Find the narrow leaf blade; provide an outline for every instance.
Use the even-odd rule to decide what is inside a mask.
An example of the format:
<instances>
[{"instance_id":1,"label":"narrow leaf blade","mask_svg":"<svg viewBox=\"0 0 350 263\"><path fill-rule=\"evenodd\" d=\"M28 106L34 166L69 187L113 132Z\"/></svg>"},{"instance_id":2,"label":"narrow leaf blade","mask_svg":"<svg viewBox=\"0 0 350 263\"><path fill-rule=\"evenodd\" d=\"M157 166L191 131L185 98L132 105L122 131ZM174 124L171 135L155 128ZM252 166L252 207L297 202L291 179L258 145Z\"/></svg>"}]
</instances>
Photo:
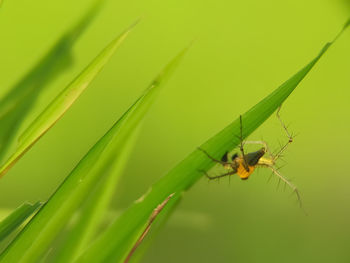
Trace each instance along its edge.
<instances>
[{"instance_id":1,"label":"narrow leaf blade","mask_svg":"<svg viewBox=\"0 0 350 263\"><path fill-rule=\"evenodd\" d=\"M0 242L3 240L14 231L29 217L38 209L41 204L42 203L38 202L34 204L26 203L23 204L11 213L10 215L0 222Z\"/></svg>"},{"instance_id":2,"label":"narrow leaf blade","mask_svg":"<svg viewBox=\"0 0 350 263\"><path fill-rule=\"evenodd\" d=\"M64 34L35 66L17 83L13 87L0 101L0 163L17 134L19 126L28 115L35 104L41 92L52 82L72 65L74 61L72 49L76 41L89 25L97 14L102 2L98 1L89 10L80 20L77 24Z\"/></svg>"},{"instance_id":3,"label":"narrow leaf blade","mask_svg":"<svg viewBox=\"0 0 350 263\"><path fill-rule=\"evenodd\" d=\"M169 74L173 71L183 54L182 54L174 60L168 66L142 95L124 114L113 126L90 150L66 179L33 220L27 226L5 252L0 259L0 262L36 262L49 246L51 242L57 235L82 202L104 177L104 173L109 171L109 169L114 168L113 161L120 158L123 151L127 145L130 137L154 99L159 90L160 84L169 78ZM110 193L107 195L103 195L102 204L95 202L99 206L96 210L99 218L100 206L105 207L105 198L110 199ZM116 173L117 176L112 180L119 177L119 173ZM87 222L87 227L90 227L90 222Z\"/></svg>"},{"instance_id":4,"label":"narrow leaf blade","mask_svg":"<svg viewBox=\"0 0 350 263\"><path fill-rule=\"evenodd\" d=\"M132 29L133 26L129 28L110 43L67 87L63 90L31 124L21 136L18 147L14 153L3 165L0 169L0 177L4 176L13 165L38 141L64 114L72 105L89 85L108 61Z\"/></svg>"},{"instance_id":5,"label":"narrow leaf blade","mask_svg":"<svg viewBox=\"0 0 350 263\"><path fill-rule=\"evenodd\" d=\"M99 167L98 174L103 174L108 173L104 177L99 180L99 184L88 201L88 204L82 212L76 228L72 231L67 239L67 243L62 251L60 251L57 262L71 262L75 255L79 255L81 251L95 234L112 198L125 164L131 151L133 143L129 142L133 139L134 132L137 126L144 116L153 102L161 88L172 74L188 49L188 46L178 54L161 72L152 82L146 91L138 101L132 108L126 120L118 132L118 137L113 140L108 147L111 150L106 150L103 156L105 160Z\"/></svg>"}]
</instances>

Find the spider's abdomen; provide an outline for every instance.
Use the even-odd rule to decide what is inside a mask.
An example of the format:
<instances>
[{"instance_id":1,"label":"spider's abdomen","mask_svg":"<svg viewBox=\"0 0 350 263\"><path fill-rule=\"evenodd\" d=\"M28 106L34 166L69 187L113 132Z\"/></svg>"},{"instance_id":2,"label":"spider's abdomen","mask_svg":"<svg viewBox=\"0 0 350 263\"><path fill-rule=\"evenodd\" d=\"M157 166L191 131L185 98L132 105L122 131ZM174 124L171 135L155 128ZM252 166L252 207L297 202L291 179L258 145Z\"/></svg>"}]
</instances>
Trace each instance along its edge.
<instances>
[{"instance_id":1,"label":"spider's abdomen","mask_svg":"<svg viewBox=\"0 0 350 263\"><path fill-rule=\"evenodd\" d=\"M249 170L248 172L244 166L243 161L243 159L240 159L239 161L239 165L237 169L237 175L243 180L248 179L249 176L253 173L255 168L254 166L250 166L248 165Z\"/></svg>"}]
</instances>

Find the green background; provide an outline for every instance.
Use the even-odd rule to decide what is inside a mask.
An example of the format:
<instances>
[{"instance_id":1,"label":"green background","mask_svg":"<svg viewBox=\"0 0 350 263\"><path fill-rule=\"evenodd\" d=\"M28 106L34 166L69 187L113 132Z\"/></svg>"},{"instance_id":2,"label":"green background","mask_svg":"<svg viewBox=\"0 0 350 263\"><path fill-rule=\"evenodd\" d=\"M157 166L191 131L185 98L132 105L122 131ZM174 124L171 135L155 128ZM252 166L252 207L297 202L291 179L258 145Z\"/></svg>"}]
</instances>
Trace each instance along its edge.
<instances>
[{"instance_id":1,"label":"green background","mask_svg":"<svg viewBox=\"0 0 350 263\"><path fill-rule=\"evenodd\" d=\"M22 130L71 79L117 34L138 18L142 20L99 76L54 128L45 135L0 182L0 205L3 210L2 215L25 201L46 200L84 154L140 94L162 67L181 49L195 38L195 43L147 116L135 148L115 197L114 209L124 209L147 190L149 186L203 142L258 102L313 58L327 41L332 40L350 14L350 2L343 0L230 1L226 0L128 1L114 1L110 0L74 47L76 63L42 92L37 104L24 123ZM241 181L236 177L208 183L204 177L189 191L146 255L144 262L350 262L349 160L350 138L349 110L350 88L350 34L348 30L321 60L286 102L281 114L293 133L299 134L285 156L281 172L299 187L307 215L300 209L288 188L279 187L274 177L267 183L270 172L263 169L254 173L248 181ZM80 18L89 7L90 1L43 1L18 0L5 2L0 11L0 96L4 95L46 52L64 32ZM265 139L274 150L287 139L274 115L248 139Z\"/></svg>"}]
</instances>

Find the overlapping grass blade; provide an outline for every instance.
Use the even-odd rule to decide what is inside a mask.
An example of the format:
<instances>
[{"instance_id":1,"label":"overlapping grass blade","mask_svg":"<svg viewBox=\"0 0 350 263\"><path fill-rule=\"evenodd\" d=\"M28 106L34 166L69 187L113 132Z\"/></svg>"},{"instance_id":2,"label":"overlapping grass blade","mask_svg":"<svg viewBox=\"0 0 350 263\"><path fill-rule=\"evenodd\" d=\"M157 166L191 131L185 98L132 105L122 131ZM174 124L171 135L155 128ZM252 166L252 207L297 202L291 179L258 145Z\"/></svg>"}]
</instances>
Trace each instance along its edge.
<instances>
[{"instance_id":1,"label":"overlapping grass blade","mask_svg":"<svg viewBox=\"0 0 350 263\"><path fill-rule=\"evenodd\" d=\"M133 135L136 127L145 114L155 98L160 88L171 75L187 50L187 47L177 55L161 72L153 81L142 97L131 108L127 116L125 116L121 127L114 131L113 129L109 132L114 132L118 136L110 143L103 156L98 174L102 174L107 173L104 177L99 179L99 183L82 212L74 230L70 234L63 250L59 254L56 262L69 262L76 257L96 233L98 227L112 197L125 163L129 157L129 153L133 145L130 141Z\"/></svg>"},{"instance_id":2,"label":"overlapping grass blade","mask_svg":"<svg viewBox=\"0 0 350 263\"><path fill-rule=\"evenodd\" d=\"M124 263L128 263L133 256L135 252L139 246L143 241L146 237L150 230L152 225L155 220L159 215L164 208L168 203L169 201L175 194L171 194L160 204L154 209L149 219L148 220L147 224L144 229L140 236L136 241L134 244L134 245L127 256L124 262Z\"/></svg>"},{"instance_id":3,"label":"overlapping grass blade","mask_svg":"<svg viewBox=\"0 0 350 263\"><path fill-rule=\"evenodd\" d=\"M34 203L36 204L25 203L13 211L10 215L0 222L0 242L2 241L9 235L14 231L28 218L38 209L41 204L40 202Z\"/></svg>"},{"instance_id":4,"label":"overlapping grass blade","mask_svg":"<svg viewBox=\"0 0 350 263\"><path fill-rule=\"evenodd\" d=\"M22 134L17 148L13 155L6 161L0 169L0 177L4 175L21 157L27 151L56 123L71 106L75 101L88 86L102 69L131 30L133 26L132 26L111 42L88 66L52 101L47 107L31 124Z\"/></svg>"},{"instance_id":5,"label":"overlapping grass blade","mask_svg":"<svg viewBox=\"0 0 350 263\"><path fill-rule=\"evenodd\" d=\"M161 212L154 221L152 225L152 229L147 233L147 235L139 246L134 252L130 251L129 252L129 256L131 253L131 258L129 258L129 263L136 263L141 261L144 255L154 241L160 230L166 223L169 218L174 211L176 207L180 202L182 195L180 194L174 194L171 199ZM133 243L134 245L138 243L136 239ZM141 229L144 229L145 225L144 227Z\"/></svg>"},{"instance_id":6,"label":"overlapping grass blade","mask_svg":"<svg viewBox=\"0 0 350 263\"><path fill-rule=\"evenodd\" d=\"M188 189L204 175L198 170L208 170L214 165L212 161L199 150L195 150L167 174L151 187L150 191L143 197L141 201L134 204L120 217L111 226L85 253L80 256L77 262L123 262L136 241L140 235L153 209L168 196L172 193L179 195ZM313 67L316 63L328 49L333 42L326 44L318 56L302 69L268 96L253 107L242 116L244 124L243 137L245 138L249 135L265 121L287 98ZM239 117L236 120L216 135L200 146L208 152L215 158L220 159L226 151L232 150L239 144L240 126ZM347 23L343 30L349 25Z\"/></svg>"},{"instance_id":7,"label":"overlapping grass blade","mask_svg":"<svg viewBox=\"0 0 350 263\"><path fill-rule=\"evenodd\" d=\"M78 23L62 36L41 60L10 90L8 94L3 97L0 101L0 163L13 140L17 134L17 131L20 125L26 117L37 100L40 93L61 74L73 64L73 59L72 48L78 38L86 29L96 15L98 10L99 10L102 2L100 1L95 3L91 8Z\"/></svg>"},{"instance_id":8,"label":"overlapping grass blade","mask_svg":"<svg viewBox=\"0 0 350 263\"><path fill-rule=\"evenodd\" d=\"M172 61L144 93L124 114L113 126L90 150L66 179L33 220L32 220L0 258L0 262L36 262L45 251L56 236L79 206L98 185L100 183L107 188L98 188L92 202L87 210L83 212L83 218L81 222L86 228L87 233L81 232L80 228L76 231L82 234L82 244L79 237L73 236L77 238L72 244L78 248L85 243L94 231L96 222L101 216L111 196L111 194L120 174L120 168L125 160L122 159L129 144L129 139L150 105L159 91L160 84L166 81L180 60L185 51L184 51ZM86 216L92 216L91 220ZM105 177L109 175L109 171L111 177ZM110 183L114 185L107 185Z\"/></svg>"}]
</instances>

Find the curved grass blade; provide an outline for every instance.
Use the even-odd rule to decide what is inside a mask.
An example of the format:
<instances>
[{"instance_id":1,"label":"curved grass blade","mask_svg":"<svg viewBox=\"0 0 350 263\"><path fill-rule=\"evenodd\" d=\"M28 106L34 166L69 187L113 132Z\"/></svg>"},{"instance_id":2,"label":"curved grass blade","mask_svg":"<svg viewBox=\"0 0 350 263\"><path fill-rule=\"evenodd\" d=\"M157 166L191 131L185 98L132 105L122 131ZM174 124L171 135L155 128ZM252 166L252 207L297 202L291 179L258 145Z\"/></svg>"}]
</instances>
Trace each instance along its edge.
<instances>
[{"instance_id":1,"label":"curved grass blade","mask_svg":"<svg viewBox=\"0 0 350 263\"><path fill-rule=\"evenodd\" d=\"M136 241L154 208L159 203L172 193L180 194L188 189L204 175L199 170L207 171L214 166L213 162L199 150L196 150L187 157L156 183L151 188L141 202L134 203L129 209L112 224L110 228L106 231L78 258L77 262L123 262ZM245 138L261 125L288 97L333 43L333 41L325 45L317 57L273 92L243 115L244 125L243 138ZM220 159L226 151L232 150L239 144L240 126L239 118L199 147L209 152L215 158ZM348 26L347 24L342 31Z\"/></svg>"},{"instance_id":2,"label":"curved grass blade","mask_svg":"<svg viewBox=\"0 0 350 263\"><path fill-rule=\"evenodd\" d=\"M89 195L96 187L100 183L108 187L100 189L106 192L101 194L101 198L95 195L96 201L88 205L91 209L86 210L82 222L86 228L87 233L82 233L83 245L86 241L86 236L90 237L96 225L95 221L86 220L91 215L93 219L99 219L111 196L111 193L115 185L110 186L108 183L116 183L120 174L119 167L123 162L124 149L128 147L129 141L135 128L139 125L140 121L158 93L160 85L167 80L179 62L185 51L184 51L172 61L144 93L124 114L102 138L96 143L75 168L36 216L30 222L17 238L4 253L0 258L0 262L36 262L43 254L50 244L74 213L78 207ZM80 248L81 242L79 238L72 244ZM117 164L112 163L117 160ZM95 208L90 206L98 206Z\"/></svg>"},{"instance_id":3,"label":"curved grass blade","mask_svg":"<svg viewBox=\"0 0 350 263\"><path fill-rule=\"evenodd\" d=\"M72 48L76 41L89 25L99 10L102 2L98 0L90 9L78 23L62 36L39 62L6 94L0 101L0 163L16 135L20 125L29 113L43 89L44 89L60 75L72 65L74 61L72 52Z\"/></svg>"},{"instance_id":4,"label":"curved grass blade","mask_svg":"<svg viewBox=\"0 0 350 263\"><path fill-rule=\"evenodd\" d=\"M124 166L129 156L133 143L129 142L135 137L133 133L138 124L150 107L160 90L160 89L171 75L185 54L188 48L185 48L170 62L152 82L144 94L132 108L133 108L118 131L118 136L108 146L110 150L106 150L103 156L107 161L100 165L101 169L98 173L101 174L108 172L103 178L99 179L99 184L88 201L88 205L83 209L76 227L71 233L68 238L64 248L59 254L59 258L57 258L57 262L70 262L83 251L81 251L96 233L96 232L112 198Z\"/></svg>"},{"instance_id":5,"label":"curved grass blade","mask_svg":"<svg viewBox=\"0 0 350 263\"><path fill-rule=\"evenodd\" d=\"M24 132L21 136L18 147L14 153L3 165L0 169L0 177L7 173L10 168L39 140L64 114L81 94L89 85L108 61L126 37L134 25L133 25L111 42L68 86L63 90L31 124Z\"/></svg>"},{"instance_id":6,"label":"curved grass blade","mask_svg":"<svg viewBox=\"0 0 350 263\"><path fill-rule=\"evenodd\" d=\"M25 203L13 211L10 215L0 222L0 242L2 241L9 235L14 231L28 218L41 206L41 202L34 203L36 204Z\"/></svg>"}]
</instances>

